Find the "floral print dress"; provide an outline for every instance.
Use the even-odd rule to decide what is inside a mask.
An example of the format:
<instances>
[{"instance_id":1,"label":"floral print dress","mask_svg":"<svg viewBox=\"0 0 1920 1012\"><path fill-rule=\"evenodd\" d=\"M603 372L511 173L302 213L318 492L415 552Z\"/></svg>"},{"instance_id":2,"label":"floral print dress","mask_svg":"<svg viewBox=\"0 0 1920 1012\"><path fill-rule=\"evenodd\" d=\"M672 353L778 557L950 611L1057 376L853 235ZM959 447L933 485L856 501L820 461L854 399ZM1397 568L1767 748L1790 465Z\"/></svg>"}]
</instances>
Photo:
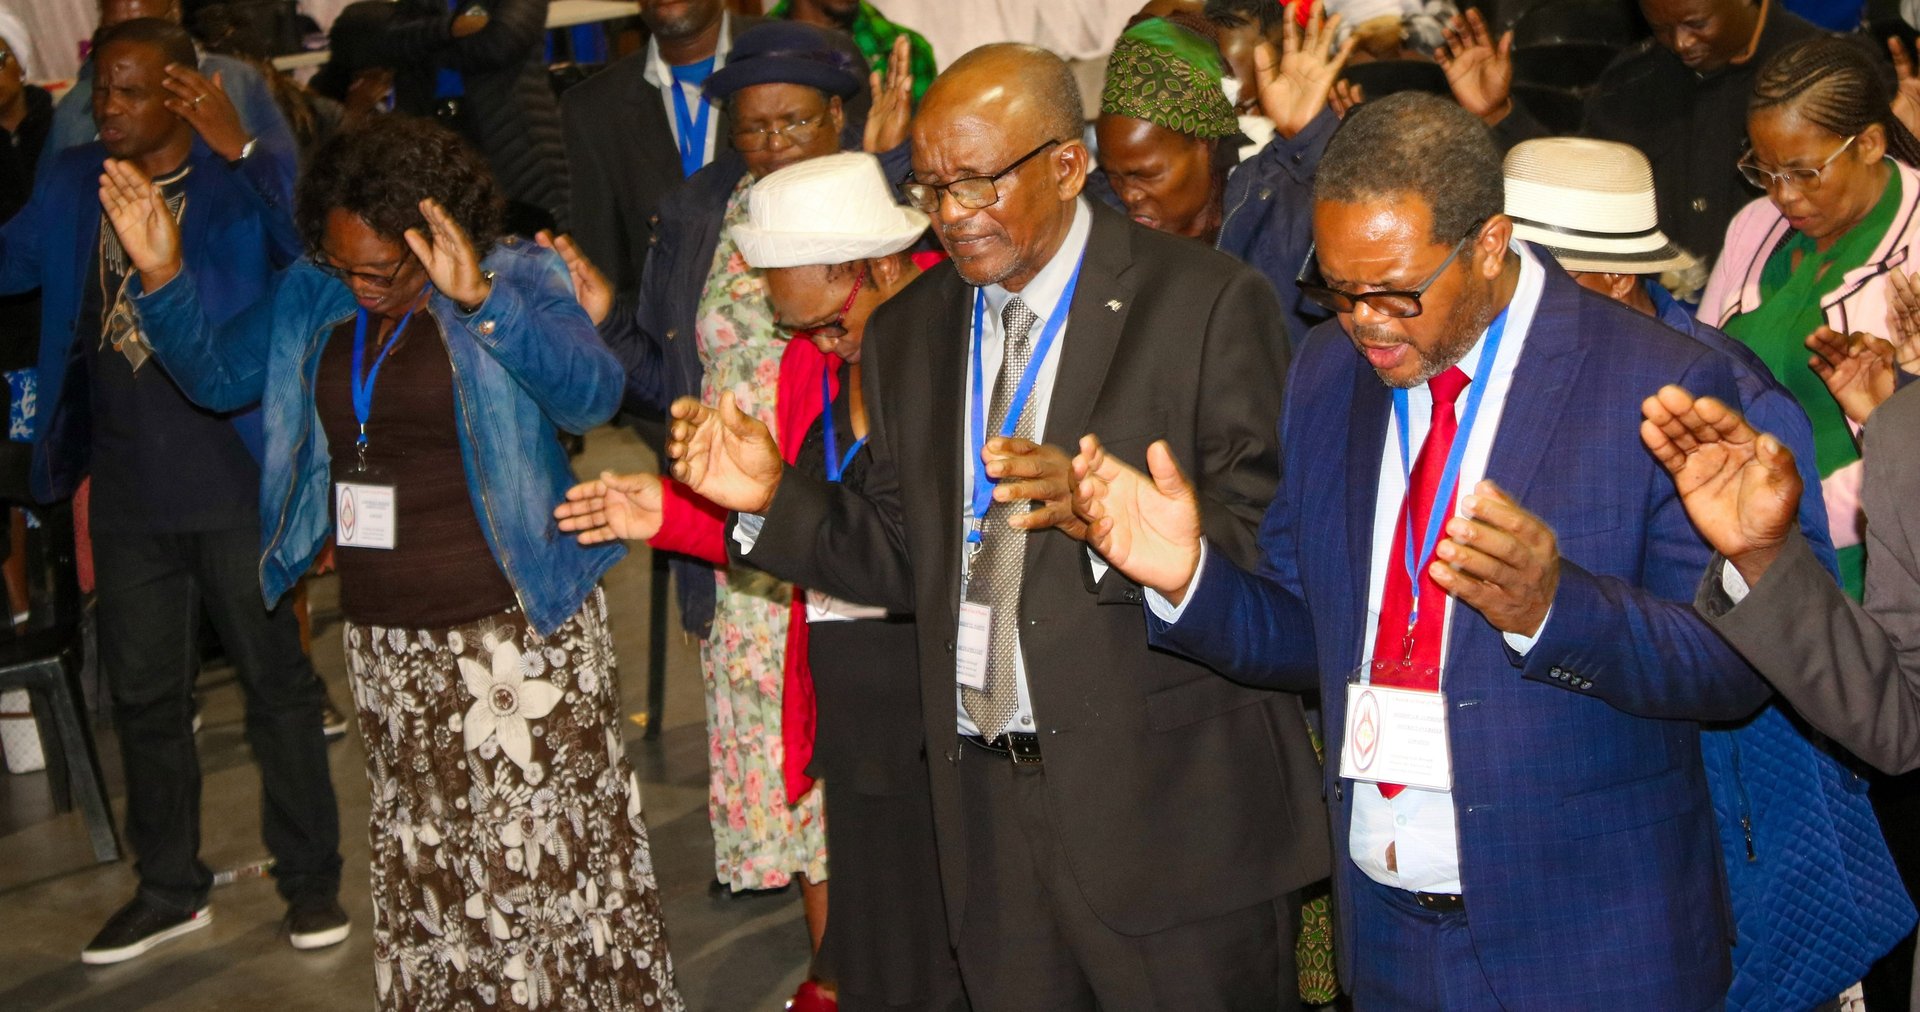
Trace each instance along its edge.
<instances>
[{"instance_id":1,"label":"floral print dress","mask_svg":"<svg viewBox=\"0 0 1920 1012\"><path fill-rule=\"evenodd\" d=\"M793 589L791 585L745 566L716 569L717 598L712 628L700 651L707 698L710 776L709 814L715 845L716 878L736 890L782 888L796 872L817 883L827 879L824 823L818 786L790 808L783 775L782 708L786 640ZM732 392L741 411L755 416L777 434L776 401L780 361L785 349L762 276L746 264L729 236L732 227L747 220L748 174L728 200L719 243L697 311L697 347L703 368L702 401L715 405L723 392Z\"/></svg>"},{"instance_id":2,"label":"floral print dress","mask_svg":"<svg viewBox=\"0 0 1920 1012\"><path fill-rule=\"evenodd\" d=\"M684 1007L675 989L637 786L618 732L618 690L604 594L598 590L552 636L540 637L516 610L447 629L415 630L346 623L344 646L368 761L375 987L380 1009L677 1012Z\"/></svg>"}]
</instances>

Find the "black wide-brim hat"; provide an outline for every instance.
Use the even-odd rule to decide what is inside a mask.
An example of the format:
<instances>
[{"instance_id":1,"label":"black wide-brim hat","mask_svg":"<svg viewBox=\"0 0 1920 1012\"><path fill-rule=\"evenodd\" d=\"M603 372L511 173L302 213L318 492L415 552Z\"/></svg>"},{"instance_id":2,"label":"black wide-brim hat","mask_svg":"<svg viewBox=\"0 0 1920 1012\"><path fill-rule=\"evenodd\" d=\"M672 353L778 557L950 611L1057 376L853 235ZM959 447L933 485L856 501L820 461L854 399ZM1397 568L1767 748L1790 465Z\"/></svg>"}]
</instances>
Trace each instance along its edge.
<instances>
[{"instance_id":1,"label":"black wide-brim hat","mask_svg":"<svg viewBox=\"0 0 1920 1012\"><path fill-rule=\"evenodd\" d=\"M864 84L861 72L850 54L836 47L823 28L784 20L772 20L753 26L740 35L727 55L725 65L708 77L702 91L709 100L724 101L745 88L763 84L782 83L813 87L829 95L845 98L856 94Z\"/></svg>"}]
</instances>

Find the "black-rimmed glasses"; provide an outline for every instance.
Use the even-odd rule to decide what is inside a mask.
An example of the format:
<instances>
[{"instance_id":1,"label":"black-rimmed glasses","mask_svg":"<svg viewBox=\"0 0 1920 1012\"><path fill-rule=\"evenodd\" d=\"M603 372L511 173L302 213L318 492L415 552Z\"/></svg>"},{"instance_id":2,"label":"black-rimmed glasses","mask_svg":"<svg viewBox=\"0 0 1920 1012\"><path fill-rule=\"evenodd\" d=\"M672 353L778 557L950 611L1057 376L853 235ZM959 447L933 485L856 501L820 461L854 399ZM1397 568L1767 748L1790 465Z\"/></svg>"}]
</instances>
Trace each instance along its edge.
<instances>
[{"instance_id":1,"label":"black-rimmed glasses","mask_svg":"<svg viewBox=\"0 0 1920 1012\"><path fill-rule=\"evenodd\" d=\"M345 283L359 282L372 287L383 288L390 288L413 261L411 256L402 259L389 273L383 274L365 271L350 270L333 263L323 251L316 251L311 258L313 265L323 272Z\"/></svg>"},{"instance_id":2,"label":"black-rimmed glasses","mask_svg":"<svg viewBox=\"0 0 1920 1012\"><path fill-rule=\"evenodd\" d=\"M1473 239L1479 235L1484 222L1474 224L1467 235L1458 240L1446 258L1425 280L1410 290L1383 290L1358 293L1346 292L1327 285L1321 275L1316 251L1312 247L1295 282L1302 292L1315 303L1337 314L1352 313L1358 303L1364 303L1376 313L1393 318L1415 318L1423 312L1421 297L1444 273Z\"/></svg>"},{"instance_id":3,"label":"black-rimmed glasses","mask_svg":"<svg viewBox=\"0 0 1920 1012\"><path fill-rule=\"evenodd\" d=\"M901 183L901 189L914 207L929 215L937 215L942 192L948 194L963 208L977 210L992 206L999 201L997 182L1052 146L1066 142L1058 139L1049 139L999 171L990 175L967 177L943 184L920 183L911 177Z\"/></svg>"}]
</instances>

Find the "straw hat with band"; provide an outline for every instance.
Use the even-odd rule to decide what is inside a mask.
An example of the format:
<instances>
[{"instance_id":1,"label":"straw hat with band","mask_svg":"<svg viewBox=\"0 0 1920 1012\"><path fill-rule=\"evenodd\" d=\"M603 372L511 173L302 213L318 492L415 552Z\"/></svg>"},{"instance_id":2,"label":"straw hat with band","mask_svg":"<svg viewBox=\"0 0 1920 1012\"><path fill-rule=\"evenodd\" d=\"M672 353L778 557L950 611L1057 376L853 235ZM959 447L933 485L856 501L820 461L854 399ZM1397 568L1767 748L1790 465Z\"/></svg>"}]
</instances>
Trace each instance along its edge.
<instances>
[{"instance_id":1,"label":"straw hat with band","mask_svg":"<svg viewBox=\"0 0 1920 1012\"><path fill-rule=\"evenodd\" d=\"M1513 220L1515 237L1546 247L1566 270L1585 272L1628 274L1655 274L1692 269L1697 259L1675 245L1660 231L1652 172L1645 155L1630 145L1582 138L1554 137L1521 142L1507 154L1504 167L1506 214Z\"/></svg>"},{"instance_id":2,"label":"straw hat with band","mask_svg":"<svg viewBox=\"0 0 1920 1012\"><path fill-rule=\"evenodd\" d=\"M897 203L877 159L869 153L845 152L811 159L777 170L755 183L748 194L748 220L729 231L748 266L761 269L849 263L894 254L911 247L930 226L927 215Z\"/></svg>"}]
</instances>

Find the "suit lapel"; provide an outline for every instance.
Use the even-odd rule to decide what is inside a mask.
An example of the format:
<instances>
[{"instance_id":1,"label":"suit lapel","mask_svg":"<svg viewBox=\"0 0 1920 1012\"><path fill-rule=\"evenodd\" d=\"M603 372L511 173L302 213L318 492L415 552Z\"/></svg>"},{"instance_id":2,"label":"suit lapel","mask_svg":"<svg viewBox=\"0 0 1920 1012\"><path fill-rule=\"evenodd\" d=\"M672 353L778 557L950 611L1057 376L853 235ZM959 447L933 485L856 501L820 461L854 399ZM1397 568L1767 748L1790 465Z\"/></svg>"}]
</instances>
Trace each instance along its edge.
<instances>
[{"instance_id":1,"label":"suit lapel","mask_svg":"<svg viewBox=\"0 0 1920 1012\"><path fill-rule=\"evenodd\" d=\"M888 400L894 419L925 418L926 429L920 432L896 430L889 434L906 442L890 449L902 462L899 472L909 516L930 517L937 532L931 548L952 565L951 578L941 579L947 597L937 614L927 614L924 619L950 623L957 612L964 466L970 458L961 417L966 401L968 326L974 289L964 284L950 265L941 265L913 286L932 286L923 296L912 300L911 328L898 331L899 340L914 341L931 336L923 347L902 346L887 381L899 380L900 398ZM928 326L921 330L918 320L931 318Z\"/></svg>"},{"instance_id":2,"label":"suit lapel","mask_svg":"<svg viewBox=\"0 0 1920 1012\"><path fill-rule=\"evenodd\" d=\"M1382 451L1392 410L1391 391L1355 352L1352 370L1353 391L1349 411L1348 439L1345 447L1346 505L1342 520L1346 524L1349 606L1339 613L1356 617L1347 638L1355 665L1363 652L1369 585L1374 552L1374 518L1378 504Z\"/></svg>"},{"instance_id":3,"label":"suit lapel","mask_svg":"<svg viewBox=\"0 0 1920 1012\"><path fill-rule=\"evenodd\" d=\"M1562 419L1578 417L1578 413L1566 410L1585 349L1578 340L1581 290L1547 261L1541 299L1529 326L1499 423L1485 475L1524 505L1531 482L1539 470L1557 425Z\"/></svg>"},{"instance_id":4,"label":"suit lapel","mask_svg":"<svg viewBox=\"0 0 1920 1012\"><path fill-rule=\"evenodd\" d=\"M1120 340L1132 301L1133 290L1120 279L1131 264L1130 223L1116 214L1090 204L1092 210L1091 229L1081 273L1062 338L1061 359L1048 409L1043 441L1075 453L1080 435L1085 434Z\"/></svg>"}]
</instances>

